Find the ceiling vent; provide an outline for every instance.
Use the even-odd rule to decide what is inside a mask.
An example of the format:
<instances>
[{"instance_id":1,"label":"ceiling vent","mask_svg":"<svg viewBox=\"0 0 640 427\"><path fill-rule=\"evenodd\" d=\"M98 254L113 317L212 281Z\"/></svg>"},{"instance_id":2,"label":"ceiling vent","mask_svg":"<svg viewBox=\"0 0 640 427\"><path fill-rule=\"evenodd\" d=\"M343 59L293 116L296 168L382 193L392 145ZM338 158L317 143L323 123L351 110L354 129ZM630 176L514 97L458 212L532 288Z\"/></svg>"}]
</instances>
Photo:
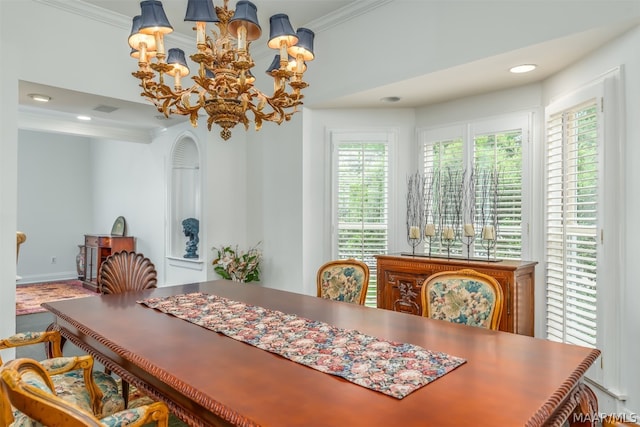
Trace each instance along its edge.
<instances>
[{"instance_id":1,"label":"ceiling vent","mask_svg":"<svg viewBox=\"0 0 640 427\"><path fill-rule=\"evenodd\" d=\"M114 111L119 110L117 109L119 108L110 106L104 105L100 105L96 107L95 106L94 111L97 111L107 113L111 113Z\"/></svg>"}]
</instances>

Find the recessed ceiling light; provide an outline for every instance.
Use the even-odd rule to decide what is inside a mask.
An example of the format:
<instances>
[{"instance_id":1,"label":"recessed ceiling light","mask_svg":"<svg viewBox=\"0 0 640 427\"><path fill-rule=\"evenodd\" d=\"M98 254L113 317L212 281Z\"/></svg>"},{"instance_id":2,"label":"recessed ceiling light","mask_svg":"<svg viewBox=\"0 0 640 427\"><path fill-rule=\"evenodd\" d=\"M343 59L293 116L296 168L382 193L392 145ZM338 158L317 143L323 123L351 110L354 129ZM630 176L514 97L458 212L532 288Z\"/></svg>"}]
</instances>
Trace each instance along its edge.
<instances>
[{"instance_id":1,"label":"recessed ceiling light","mask_svg":"<svg viewBox=\"0 0 640 427\"><path fill-rule=\"evenodd\" d=\"M93 119L89 116L84 115L81 115L77 116L77 118L78 120L89 121Z\"/></svg>"},{"instance_id":2,"label":"recessed ceiling light","mask_svg":"<svg viewBox=\"0 0 640 427\"><path fill-rule=\"evenodd\" d=\"M524 65L520 65L512 67L509 71L512 73L526 73L532 71L537 68L537 66L533 64L522 64Z\"/></svg>"},{"instance_id":3,"label":"recessed ceiling light","mask_svg":"<svg viewBox=\"0 0 640 427\"><path fill-rule=\"evenodd\" d=\"M392 103L400 101L401 98L396 96L390 96L388 97L384 97L380 99L380 101L385 102Z\"/></svg>"},{"instance_id":4,"label":"recessed ceiling light","mask_svg":"<svg viewBox=\"0 0 640 427\"><path fill-rule=\"evenodd\" d=\"M40 94L28 94L29 97L35 101L40 102L49 102L51 99L51 97L46 95Z\"/></svg>"}]
</instances>

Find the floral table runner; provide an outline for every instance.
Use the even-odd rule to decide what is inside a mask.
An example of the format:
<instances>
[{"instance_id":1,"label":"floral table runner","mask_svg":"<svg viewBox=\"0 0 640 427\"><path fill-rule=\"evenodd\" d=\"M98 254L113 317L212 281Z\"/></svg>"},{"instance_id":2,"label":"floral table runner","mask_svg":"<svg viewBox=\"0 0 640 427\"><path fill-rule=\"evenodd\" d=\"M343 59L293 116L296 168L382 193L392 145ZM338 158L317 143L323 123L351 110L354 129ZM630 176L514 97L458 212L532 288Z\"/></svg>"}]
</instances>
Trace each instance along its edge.
<instances>
[{"instance_id":1,"label":"floral table runner","mask_svg":"<svg viewBox=\"0 0 640 427\"><path fill-rule=\"evenodd\" d=\"M193 293L159 298L151 298L137 302L147 306L286 358L322 372L338 376L358 385L401 399L414 391L460 366L465 360L445 353L429 351L416 345L383 340L352 330L338 328L323 322L310 320L299 316L231 300L219 296L201 293Z\"/></svg>"}]
</instances>

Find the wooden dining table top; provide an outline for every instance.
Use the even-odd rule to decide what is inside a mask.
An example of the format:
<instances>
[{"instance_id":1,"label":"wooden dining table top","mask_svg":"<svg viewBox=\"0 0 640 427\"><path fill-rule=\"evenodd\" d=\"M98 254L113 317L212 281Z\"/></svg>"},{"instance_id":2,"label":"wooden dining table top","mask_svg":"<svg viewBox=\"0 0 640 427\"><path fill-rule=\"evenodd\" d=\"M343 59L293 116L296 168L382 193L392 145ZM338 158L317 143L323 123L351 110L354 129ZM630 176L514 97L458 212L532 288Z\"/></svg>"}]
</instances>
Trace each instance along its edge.
<instances>
[{"instance_id":1,"label":"wooden dining table top","mask_svg":"<svg viewBox=\"0 0 640 427\"><path fill-rule=\"evenodd\" d=\"M332 301L257 285L217 280L116 295L107 295L46 303L44 307L55 315L55 329L103 362L119 367L140 381L137 385L171 404L193 425L288 426L531 426L546 425L567 401L599 354L598 350L509 333L454 324L391 311ZM190 293L208 293L330 324L339 328L354 329L381 339L414 344L430 350L466 359L466 363L400 400L313 369L138 303L142 299Z\"/></svg>"}]
</instances>

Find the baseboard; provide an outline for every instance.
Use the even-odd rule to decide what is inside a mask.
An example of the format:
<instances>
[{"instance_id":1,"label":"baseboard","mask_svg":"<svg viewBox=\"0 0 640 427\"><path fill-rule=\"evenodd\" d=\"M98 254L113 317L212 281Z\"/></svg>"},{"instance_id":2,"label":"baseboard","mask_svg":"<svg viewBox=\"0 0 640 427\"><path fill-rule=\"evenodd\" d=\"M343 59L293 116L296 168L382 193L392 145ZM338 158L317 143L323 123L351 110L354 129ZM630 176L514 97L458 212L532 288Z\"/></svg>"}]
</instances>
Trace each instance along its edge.
<instances>
[{"instance_id":1,"label":"baseboard","mask_svg":"<svg viewBox=\"0 0 640 427\"><path fill-rule=\"evenodd\" d=\"M17 285L35 283L49 282L53 281L64 280L71 280L78 279L77 272L73 271L63 272L44 274L38 275L25 275L15 282Z\"/></svg>"}]
</instances>

